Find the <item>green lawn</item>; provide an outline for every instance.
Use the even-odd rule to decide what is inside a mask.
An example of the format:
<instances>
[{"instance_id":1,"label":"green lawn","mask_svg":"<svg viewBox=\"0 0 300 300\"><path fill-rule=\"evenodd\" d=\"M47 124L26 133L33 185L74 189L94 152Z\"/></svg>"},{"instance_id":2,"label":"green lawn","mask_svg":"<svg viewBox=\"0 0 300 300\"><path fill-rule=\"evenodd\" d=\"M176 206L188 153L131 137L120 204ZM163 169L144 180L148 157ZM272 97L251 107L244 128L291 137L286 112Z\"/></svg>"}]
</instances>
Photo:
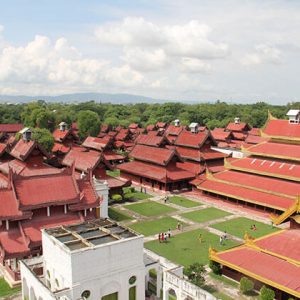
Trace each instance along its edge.
<instances>
[{"instance_id":1,"label":"green lawn","mask_svg":"<svg viewBox=\"0 0 300 300\"><path fill-rule=\"evenodd\" d=\"M246 231L252 236L256 238L263 236L267 234L275 232L279 230L278 228L274 227L272 228L271 223L270 225L255 221L245 218L241 217L239 218L238 218L219 223L213 225L210 227L223 231L227 231L228 234L243 238ZM254 224L255 224L257 229L255 230L251 230L250 227Z\"/></svg>"},{"instance_id":2,"label":"green lawn","mask_svg":"<svg viewBox=\"0 0 300 300\"><path fill-rule=\"evenodd\" d=\"M111 207L109 207L108 210L108 214L110 218L114 220L119 222L122 221L127 220L131 220L132 218L126 214L122 212L121 211Z\"/></svg>"},{"instance_id":3,"label":"green lawn","mask_svg":"<svg viewBox=\"0 0 300 300\"><path fill-rule=\"evenodd\" d=\"M14 288L10 288L10 287L7 283L3 278L0 278L0 297L10 296L11 295L15 294L21 290L21 287Z\"/></svg>"},{"instance_id":4,"label":"green lawn","mask_svg":"<svg viewBox=\"0 0 300 300\"><path fill-rule=\"evenodd\" d=\"M155 220L136 223L129 226L131 228L136 231L145 235L146 236L157 234L160 232L167 232L170 227L171 230L175 230L178 222L179 221L171 217L163 217L163 218Z\"/></svg>"},{"instance_id":5,"label":"green lawn","mask_svg":"<svg viewBox=\"0 0 300 300\"><path fill-rule=\"evenodd\" d=\"M176 209L170 207L156 202L151 201L148 201L144 202L128 205L125 206L126 208L131 210L139 214L146 216L155 216L160 215L174 211L176 211Z\"/></svg>"},{"instance_id":6,"label":"green lawn","mask_svg":"<svg viewBox=\"0 0 300 300\"><path fill-rule=\"evenodd\" d=\"M148 199L152 197L152 195L143 193L138 191L137 189L134 189L134 192L131 192L132 187L125 187L127 188L123 188L123 191L125 195L129 195L127 196L130 197L133 201L136 200L143 200ZM126 198L126 196L124 197Z\"/></svg>"},{"instance_id":7,"label":"green lawn","mask_svg":"<svg viewBox=\"0 0 300 300\"><path fill-rule=\"evenodd\" d=\"M184 266L188 266L193 263L198 262L202 264L208 264L208 250L210 246L211 246L218 250L225 250L234 246L238 244L231 240L226 240L225 244L221 246L219 243L219 237L203 229L200 229L192 231L188 232L176 235L177 236L172 237L170 241L166 243L160 243L156 240L145 243L145 247L174 262L180 264ZM200 232L202 235L203 242L201 243L198 239Z\"/></svg>"},{"instance_id":8,"label":"green lawn","mask_svg":"<svg viewBox=\"0 0 300 300\"><path fill-rule=\"evenodd\" d=\"M193 207L199 206L202 205L201 203L193 201L183 197L179 196L174 196L169 198L169 202L180 206L188 208Z\"/></svg>"},{"instance_id":9,"label":"green lawn","mask_svg":"<svg viewBox=\"0 0 300 300\"><path fill-rule=\"evenodd\" d=\"M202 223L220 218L230 215L230 213L211 207L212 208L201 209L203 210L197 210L195 211L182 214L182 216L195 222Z\"/></svg>"},{"instance_id":10,"label":"green lawn","mask_svg":"<svg viewBox=\"0 0 300 300\"><path fill-rule=\"evenodd\" d=\"M110 170L106 170L106 174L113 177L119 177L120 175L120 170L116 169L112 171Z\"/></svg>"}]
</instances>

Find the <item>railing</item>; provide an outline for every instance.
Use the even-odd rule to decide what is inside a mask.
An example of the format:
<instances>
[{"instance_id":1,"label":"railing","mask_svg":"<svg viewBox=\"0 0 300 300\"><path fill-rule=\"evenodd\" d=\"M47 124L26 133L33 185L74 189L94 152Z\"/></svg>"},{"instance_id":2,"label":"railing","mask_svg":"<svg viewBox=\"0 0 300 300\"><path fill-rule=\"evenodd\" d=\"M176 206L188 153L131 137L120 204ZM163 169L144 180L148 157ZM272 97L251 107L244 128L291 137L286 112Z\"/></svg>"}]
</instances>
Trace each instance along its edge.
<instances>
[{"instance_id":1,"label":"railing","mask_svg":"<svg viewBox=\"0 0 300 300\"><path fill-rule=\"evenodd\" d=\"M189 296L195 299L216 300L218 299L206 291L186 280L176 275L170 271L169 271L165 273L165 281L176 291L180 290L181 292L185 294L185 296Z\"/></svg>"}]
</instances>

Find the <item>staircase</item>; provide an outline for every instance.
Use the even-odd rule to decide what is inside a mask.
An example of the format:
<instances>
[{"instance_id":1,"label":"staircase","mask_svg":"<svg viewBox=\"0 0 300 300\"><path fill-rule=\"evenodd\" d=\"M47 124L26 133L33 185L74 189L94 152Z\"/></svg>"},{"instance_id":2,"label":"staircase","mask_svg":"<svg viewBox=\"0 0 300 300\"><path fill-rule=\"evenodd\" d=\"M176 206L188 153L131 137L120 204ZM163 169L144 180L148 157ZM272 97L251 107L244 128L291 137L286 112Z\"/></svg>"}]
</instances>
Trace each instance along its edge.
<instances>
[{"instance_id":1,"label":"staircase","mask_svg":"<svg viewBox=\"0 0 300 300\"><path fill-rule=\"evenodd\" d=\"M285 221L288 218L295 213L299 213L300 211L300 196L298 196L297 199L293 205L291 206L284 212L280 215L271 214L271 218L273 223L276 225L278 225Z\"/></svg>"}]
</instances>

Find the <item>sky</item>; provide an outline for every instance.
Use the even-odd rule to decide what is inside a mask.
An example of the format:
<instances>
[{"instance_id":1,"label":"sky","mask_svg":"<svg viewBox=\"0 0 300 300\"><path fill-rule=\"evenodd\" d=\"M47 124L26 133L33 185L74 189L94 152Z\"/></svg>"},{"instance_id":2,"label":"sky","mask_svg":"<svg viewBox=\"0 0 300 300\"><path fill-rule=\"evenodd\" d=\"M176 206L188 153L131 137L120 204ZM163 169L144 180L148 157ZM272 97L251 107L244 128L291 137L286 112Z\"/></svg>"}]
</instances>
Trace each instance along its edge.
<instances>
[{"instance_id":1,"label":"sky","mask_svg":"<svg viewBox=\"0 0 300 300\"><path fill-rule=\"evenodd\" d=\"M275 104L283 104L293 101L300 101L300 1L294 0L167 0L117 0L111 1L89 0L0 0L0 95L56 95L81 92L124 93L140 95L161 99L167 99L183 101L220 101L249 103L264 101Z\"/></svg>"}]
</instances>

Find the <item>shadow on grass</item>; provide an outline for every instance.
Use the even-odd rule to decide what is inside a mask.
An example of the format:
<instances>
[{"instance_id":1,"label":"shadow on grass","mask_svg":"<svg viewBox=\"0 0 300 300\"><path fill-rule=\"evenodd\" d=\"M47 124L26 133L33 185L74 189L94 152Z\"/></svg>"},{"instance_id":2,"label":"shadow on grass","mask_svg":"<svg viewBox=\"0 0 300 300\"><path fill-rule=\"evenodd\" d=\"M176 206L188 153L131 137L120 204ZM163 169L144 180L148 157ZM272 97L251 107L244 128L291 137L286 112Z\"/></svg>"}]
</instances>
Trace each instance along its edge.
<instances>
[{"instance_id":1,"label":"shadow on grass","mask_svg":"<svg viewBox=\"0 0 300 300\"><path fill-rule=\"evenodd\" d=\"M216 292L218 292L218 291L214 286L205 284L205 286L204 284L201 288L212 294Z\"/></svg>"}]
</instances>

